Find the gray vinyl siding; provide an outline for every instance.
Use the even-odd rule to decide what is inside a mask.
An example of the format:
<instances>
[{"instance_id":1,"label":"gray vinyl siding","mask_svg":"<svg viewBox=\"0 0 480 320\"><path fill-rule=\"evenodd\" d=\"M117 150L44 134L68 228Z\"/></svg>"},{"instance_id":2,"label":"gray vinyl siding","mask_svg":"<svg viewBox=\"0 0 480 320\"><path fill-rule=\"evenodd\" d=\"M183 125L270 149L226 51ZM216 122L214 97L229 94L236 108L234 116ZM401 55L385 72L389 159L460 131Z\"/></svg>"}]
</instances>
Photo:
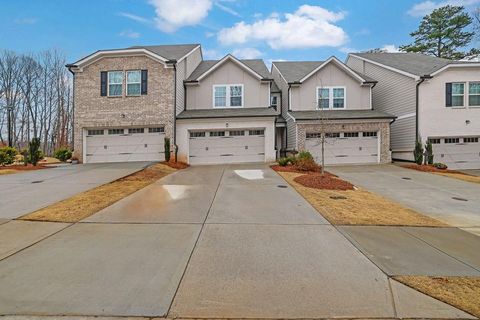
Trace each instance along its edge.
<instances>
[{"instance_id":1,"label":"gray vinyl siding","mask_svg":"<svg viewBox=\"0 0 480 320\"><path fill-rule=\"evenodd\" d=\"M176 65L176 73L177 77L176 82L176 113L177 115L184 110L185 100L185 95L186 97L183 81L189 77L202 60L202 57L200 47L191 52L190 55Z\"/></svg>"},{"instance_id":2,"label":"gray vinyl siding","mask_svg":"<svg viewBox=\"0 0 480 320\"><path fill-rule=\"evenodd\" d=\"M353 69L366 75L378 81L376 85L372 90L372 103L373 109L389 113L399 117L415 113L416 93L416 83L414 79L357 58L350 56L347 61L347 65ZM398 119L391 125L391 146L393 153L397 150L413 150L415 141L415 116L402 119Z\"/></svg>"},{"instance_id":3,"label":"gray vinyl siding","mask_svg":"<svg viewBox=\"0 0 480 320\"><path fill-rule=\"evenodd\" d=\"M296 124L293 120L288 114L288 109L289 105L288 100L289 100L288 93L288 85L278 72L277 69L272 66L272 77L281 91L282 91L281 111L282 117L287 121L286 132L286 136L287 142L286 148L289 150L296 149Z\"/></svg>"}]
</instances>

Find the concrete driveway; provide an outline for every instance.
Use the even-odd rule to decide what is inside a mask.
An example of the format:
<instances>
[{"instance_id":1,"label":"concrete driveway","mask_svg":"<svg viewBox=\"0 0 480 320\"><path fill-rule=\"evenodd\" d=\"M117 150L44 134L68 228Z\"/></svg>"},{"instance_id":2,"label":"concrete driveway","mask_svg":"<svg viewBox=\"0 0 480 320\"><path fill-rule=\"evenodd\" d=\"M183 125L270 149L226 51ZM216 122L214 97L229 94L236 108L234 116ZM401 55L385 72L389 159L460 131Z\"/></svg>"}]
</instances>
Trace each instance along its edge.
<instances>
[{"instance_id":1,"label":"concrete driveway","mask_svg":"<svg viewBox=\"0 0 480 320\"><path fill-rule=\"evenodd\" d=\"M390 279L320 215L279 176L264 164L194 167L175 173L107 208L83 222L68 226L43 240L0 261L0 314L45 315L138 316L184 318L328 318L333 317L368 318L472 318L467 314ZM10 222L0 226L7 228Z\"/></svg>"},{"instance_id":2,"label":"concrete driveway","mask_svg":"<svg viewBox=\"0 0 480 320\"><path fill-rule=\"evenodd\" d=\"M0 221L7 219L13 219L29 213L79 193L95 187L112 181L140 170L149 164L145 162L131 162L129 163L93 164L71 165L64 165L52 168L0 176L0 203L2 204L0 210Z\"/></svg>"},{"instance_id":3,"label":"concrete driveway","mask_svg":"<svg viewBox=\"0 0 480 320\"><path fill-rule=\"evenodd\" d=\"M474 232L480 227L480 184L467 182L451 178L403 168L393 165L374 165L372 166L354 166L328 167L329 171L359 186L384 196L426 215L433 217L456 227L461 227Z\"/></svg>"}]
</instances>

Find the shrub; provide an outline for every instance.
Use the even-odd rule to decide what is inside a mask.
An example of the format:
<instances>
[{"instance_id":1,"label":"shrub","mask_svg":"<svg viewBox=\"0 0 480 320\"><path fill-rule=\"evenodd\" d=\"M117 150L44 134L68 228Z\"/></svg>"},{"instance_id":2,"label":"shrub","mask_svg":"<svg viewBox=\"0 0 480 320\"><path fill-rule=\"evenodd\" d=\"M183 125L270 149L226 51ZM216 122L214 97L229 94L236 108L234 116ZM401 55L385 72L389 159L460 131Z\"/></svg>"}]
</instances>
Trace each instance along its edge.
<instances>
[{"instance_id":1,"label":"shrub","mask_svg":"<svg viewBox=\"0 0 480 320\"><path fill-rule=\"evenodd\" d=\"M54 153L54 157L59 160L63 162L64 162L72 157L72 151L67 148L59 148L61 149L57 149Z\"/></svg>"},{"instance_id":2,"label":"shrub","mask_svg":"<svg viewBox=\"0 0 480 320\"><path fill-rule=\"evenodd\" d=\"M433 163L434 157L433 153L433 149L432 144L430 140L427 140L427 142L425 146L426 157L425 162L430 165L434 164Z\"/></svg>"},{"instance_id":3,"label":"shrub","mask_svg":"<svg viewBox=\"0 0 480 320\"><path fill-rule=\"evenodd\" d=\"M166 137L164 139L164 145L165 157L165 161L168 162L170 161L170 138Z\"/></svg>"},{"instance_id":4,"label":"shrub","mask_svg":"<svg viewBox=\"0 0 480 320\"><path fill-rule=\"evenodd\" d=\"M16 149L15 148L6 146L7 147L1 147L0 150L0 165L5 166L3 165L8 165L14 163L15 159L15 157L17 154L18 153Z\"/></svg>"},{"instance_id":5,"label":"shrub","mask_svg":"<svg viewBox=\"0 0 480 320\"><path fill-rule=\"evenodd\" d=\"M302 151L298 153L297 158L303 160L312 160L313 162L313 157L310 152L306 151Z\"/></svg>"},{"instance_id":6,"label":"shrub","mask_svg":"<svg viewBox=\"0 0 480 320\"><path fill-rule=\"evenodd\" d=\"M308 172L308 171L317 172L320 170L320 166L317 164L311 159L297 159L294 165L296 170Z\"/></svg>"},{"instance_id":7,"label":"shrub","mask_svg":"<svg viewBox=\"0 0 480 320\"><path fill-rule=\"evenodd\" d=\"M448 166L446 164L442 163L433 163L433 167L435 167L435 168L444 170L448 168Z\"/></svg>"},{"instance_id":8,"label":"shrub","mask_svg":"<svg viewBox=\"0 0 480 320\"><path fill-rule=\"evenodd\" d=\"M423 162L423 146L421 141L419 140L417 140L415 144L415 147L413 152L414 154L414 160L416 164L421 165Z\"/></svg>"},{"instance_id":9,"label":"shrub","mask_svg":"<svg viewBox=\"0 0 480 320\"><path fill-rule=\"evenodd\" d=\"M29 161L32 165L36 166L38 162L42 157L42 153L40 149L40 139L38 138L33 138L29 144L29 153L28 158L29 156Z\"/></svg>"},{"instance_id":10,"label":"shrub","mask_svg":"<svg viewBox=\"0 0 480 320\"><path fill-rule=\"evenodd\" d=\"M290 160L286 157L283 157L279 159L278 158L278 162L280 166L287 166L289 161Z\"/></svg>"}]
</instances>

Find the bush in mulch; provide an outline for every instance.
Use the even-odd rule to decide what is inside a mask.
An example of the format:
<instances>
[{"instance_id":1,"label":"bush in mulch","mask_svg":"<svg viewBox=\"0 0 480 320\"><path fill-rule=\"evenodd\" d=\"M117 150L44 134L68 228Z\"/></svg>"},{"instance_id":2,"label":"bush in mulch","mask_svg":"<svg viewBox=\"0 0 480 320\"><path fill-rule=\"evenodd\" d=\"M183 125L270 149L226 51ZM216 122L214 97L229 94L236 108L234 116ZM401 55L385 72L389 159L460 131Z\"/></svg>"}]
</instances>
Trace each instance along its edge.
<instances>
[{"instance_id":1,"label":"bush in mulch","mask_svg":"<svg viewBox=\"0 0 480 320\"><path fill-rule=\"evenodd\" d=\"M176 163L172 158L169 162L165 161L161 162L161 163L166 165L172 168L177 169L184 169L188 167L189 167L189 165L183 162L177 161Z\"/></svg>"},{"instance_id":2,"label":"bush in mulch","mask_svg":"<svg viewBox=\"0 0 480 320\"><path fill-rule=\"evenodd\" d=\"M344 191L349 190L354 190L354 186L350 183L346 181L342 180L327 172L323 175L319 174L320 173L302 175L295 178L294 177L294 181L306 187L318 189L335 190L340 190Z\"/></svg>"},{"instance_id":3,"label":"bush in mulch","mask_svg":"<svg viewBox=\"0 0 480 320\"><path fill-rule=\"evenodd\" d=\"M408 165L403 165L403 167L416 170L418 171L427 172L441 172L460 173L454 170L442 169L436 167L432 165L428 165L422 164L423 165L413 164L406 164Z\"/></svg>"}]
</instances>

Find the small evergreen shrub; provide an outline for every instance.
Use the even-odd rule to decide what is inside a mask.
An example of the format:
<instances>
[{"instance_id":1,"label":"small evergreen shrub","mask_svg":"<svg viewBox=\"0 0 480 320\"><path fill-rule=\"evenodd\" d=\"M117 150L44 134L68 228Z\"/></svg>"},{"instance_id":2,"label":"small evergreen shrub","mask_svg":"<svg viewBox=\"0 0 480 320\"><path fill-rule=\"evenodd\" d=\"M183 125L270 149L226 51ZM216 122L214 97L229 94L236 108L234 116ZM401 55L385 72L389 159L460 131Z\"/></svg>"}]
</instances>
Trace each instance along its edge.
<instances>
[{"instance_id":1,"label":"small evergreen shrub","mask_svg":"<svg viewBox=\"0 0 480 320\"><path fill-rule=\"evenodd\" d=\"M313 157L310 152L306 151L302 151L298 153L297 158L303 160L312 160L313 162Z\"/></svg>"},{"instance_id":2,"label":"small evergreen shrub","mask_svg":"<svg viewBox=\"0 0 480 320\"><path fill-rule=\"evenodd\" d=\"M427 142L425 146L426 155L426 159L425 160L427 164L432 165L433 163L434 157L433 153L433 149L432 144L430 140L427 140Z\"/></svg>"},{"instance_id":3,"label":"small evergreen shrub","mask_svg":"<svg viewBox=\"0 0 480 320\"><path fill-rule=\"evenodd\" d=\"M72 151L67 148L60 148L55 151L54 156L57 159L63 162L64 162L72 157Z\"/></svg>"},{"instance_id":4,"label":"small evergreen shrub","mask_svg":"<svg viewBox=\"0 0 480 320\"><path fill-rule=\"evenodd\" d=\"M433 163L433 167L437 168L438 169L444 170L448 168L448 166L446 164L442 163Z\"/></svg>"},{"instance_id":5,"label":"small evergreen shrub","mask_svg":"<svg viewBox=\"0 0 480 320\"><path fill-rule=\"evenodd\" d=\"M32 165L36 166L38 162L38 161L42 159L43 155L40 149L40 139L38 138L33 138L29 144L29 156L28 154L29 161Z\"/></svg>"},{"instance_id":6,"label":"small evergreen shrub","mask_svg":"<svg viewBox=\"0 0 480 320\"><path fill-rule=\"evenodd\" d=\"M423 162L423 146L421 141L419 140L417 140L415 144L415 147L413 152L414 154L414 160L416 164L421 165Z\"/></svg>"},{"instance_id":7,"label":"small evergreen shrub","mask_svg":"<svg viewBox=\"0 0 480 320\"><path fill-rule=\"evenodd\" d=\"M170 142L170 138L166 137L164 139L164 145L165 157L165 161L168 162L170 161L170 146L171 148Z\"/></svg>"},{"instance_id":8,"label":"small evergreen shrub","mask_svg":"<svg viewBox=\"0 0 480 320\"><path fill-rule=\"evenodd\" d=\"M294 165L295 169L300 170L298 171L303 171L307 172L311 171L312 172L316 172L320 171L320 167L314 160L310 159L297 159Z\"/></svg>"},{"instance_id":9,"label":"small evergreen shrub","mask_svg":"<svg viewBox=\"0 0 480 320\"><path fill-rule=\"evenodd\" d=\"M15 162L15 157L17 154L18 153L16 149L15 148L6 146L7 147L1 147L0 150L0 165L4 166L5 165L9 165Z\"/></svg>"},{"instance_id":10,"label":"small evergreen shrub","mask_svg":"<svg viewBox=\"0 0 480 320\"><path fill-rule=\"evenodd\" d=\"M283 157L279 159L278 162L280 166L287 166L289 163L289 158L285 157Z\"/></svg>"}]
</instances>

